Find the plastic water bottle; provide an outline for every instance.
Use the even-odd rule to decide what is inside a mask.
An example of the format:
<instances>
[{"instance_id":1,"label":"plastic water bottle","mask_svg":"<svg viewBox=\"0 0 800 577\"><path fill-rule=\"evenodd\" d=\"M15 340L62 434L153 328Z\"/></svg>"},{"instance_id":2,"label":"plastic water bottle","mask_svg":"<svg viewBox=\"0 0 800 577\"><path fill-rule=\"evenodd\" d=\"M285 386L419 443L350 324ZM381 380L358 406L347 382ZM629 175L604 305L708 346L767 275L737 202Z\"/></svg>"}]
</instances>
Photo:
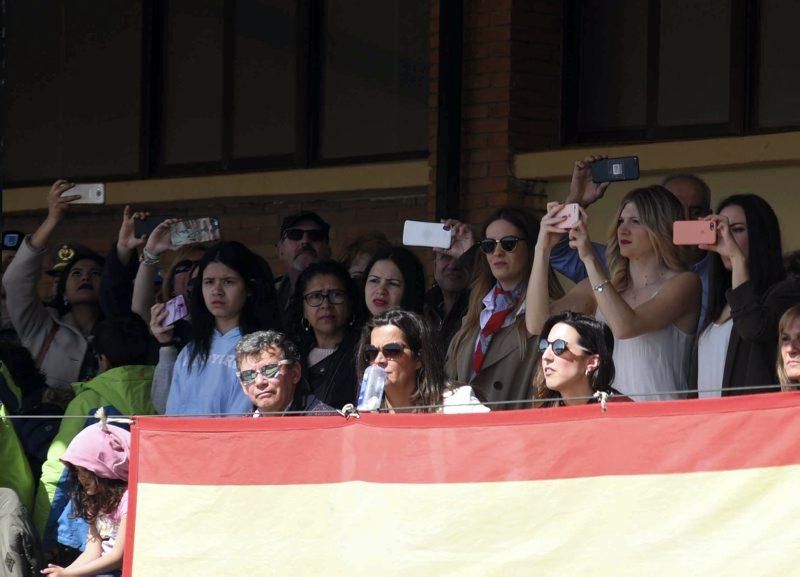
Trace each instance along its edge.
<instances>
[{"instance_id":1,"label":"plastic water bottle","mask_svg":"<svg viewBox=\"0 0 800 577\"><path fill-rule=\"evenodd\" d=\"M385 385L387 376L385 370L381 367L377 365L371 365L365 370L360 387L357 409L365 411L373 411L379 409L383 399Z\"/></svg>"}]
</instances>

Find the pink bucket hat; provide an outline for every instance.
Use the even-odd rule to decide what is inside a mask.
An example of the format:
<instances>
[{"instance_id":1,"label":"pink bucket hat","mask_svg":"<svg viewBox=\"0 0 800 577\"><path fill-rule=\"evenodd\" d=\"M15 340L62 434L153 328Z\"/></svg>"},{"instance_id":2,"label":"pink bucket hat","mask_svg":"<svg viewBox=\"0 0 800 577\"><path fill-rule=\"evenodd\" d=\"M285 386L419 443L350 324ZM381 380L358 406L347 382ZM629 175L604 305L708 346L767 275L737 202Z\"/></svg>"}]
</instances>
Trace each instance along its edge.
<instances>
[{"instance_id":1,"label":"pink bucket hat","mask_svg":"<svg viewBox=\"0 0 800 577\"><path fill-rule=\"evenodd\" d=\"M127 481L128 476L130 449L130 433L126 430L110 424L105 430L98 423L85 428L75 436L60 459L63 462L82 467L92 472L99 477Z\"/></svg>"}]
</instances>

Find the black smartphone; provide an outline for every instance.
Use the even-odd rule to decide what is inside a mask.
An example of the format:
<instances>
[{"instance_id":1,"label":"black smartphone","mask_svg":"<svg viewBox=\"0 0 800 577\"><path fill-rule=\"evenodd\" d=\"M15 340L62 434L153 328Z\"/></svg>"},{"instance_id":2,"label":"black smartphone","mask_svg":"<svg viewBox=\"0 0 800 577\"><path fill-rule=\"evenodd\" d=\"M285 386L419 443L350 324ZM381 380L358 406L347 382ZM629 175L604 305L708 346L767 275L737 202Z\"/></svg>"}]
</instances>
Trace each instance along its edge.
<instances>
[{"instance_id":1,"label":"black smartphone","mask_svg":"<svg viewBox=\"0 0 800 577\"><path fill-rule=\"evenodd\" d=\"M597 183L636 180L640 178L638 156L623 157L604 159L593 162L591 169L593 182Z\"/></svg>"},{"instance_id":2,"label":"black smartphone","mask_svg":"<svg viewBox=\"0 0 800 577\"><path fill-rule=\"evenodd\" d=\"M137 238L141 238L144 235L150 235L157 226L170 217L168 216L152 216L143 220L137 219L134 220L135 231L134 233Z\"/></svg>"}]
</instances>

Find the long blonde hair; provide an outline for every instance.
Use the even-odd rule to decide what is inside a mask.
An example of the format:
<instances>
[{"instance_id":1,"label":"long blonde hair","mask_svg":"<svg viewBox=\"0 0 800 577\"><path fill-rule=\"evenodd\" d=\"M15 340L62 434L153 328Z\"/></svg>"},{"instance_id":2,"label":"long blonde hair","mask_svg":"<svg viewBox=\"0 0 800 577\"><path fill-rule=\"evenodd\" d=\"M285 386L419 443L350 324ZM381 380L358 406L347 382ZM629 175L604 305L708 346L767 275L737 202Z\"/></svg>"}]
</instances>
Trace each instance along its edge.
<instances>
[{"instance_id":1,"label":"long blonde hair","mask_svg":"<svg viewBox=\"0 0 800 577\"><path fill-rule=\"evenodd\" d=\"M786 391L795 390L800 388L800 384L792 383L785 371L782 354L782 347L781 336L785 331L800 315L800 305L795 305L785 311L779 320L778 331L778 339L776 363L776 372L778 376L779 383L781 384L781 390Z\"/></svg>"},{"instance_id":2,"label":"long blonde hair","mask_svg":"<svg viewBox=\"0 0 800 577\"><path fill-rule=\"evenodd\" d=\"M483 308L483 299L496 282L485 254L476 253L474 271L467 311L460 329L454 336L452 341L458 351L463 345L472 350L474 342L465 342L470 336L473 340L476 328L480 326L480 315ZM528 261L524 278L529 278L533 261L535 244L539 233L539 221L524 209L511 207L497 209L483 224L480 237L484 239L489 225L498 220L503 220L511 224L522 232L526 238L524 242L528 248ZM553 270L549 268L548 283L551 298L555 299L563 297L564 292ZM525 357L527 350L527 330L524 323L520 323L518 329L518 338L520 359ZM452 376L456 371L451 370L454 359L448 360L448 373ZM516 314L521 302L512 314Z\"/></svg>"},{"instance_id":3,"label":"long blonde hair","mask_svg":"<svg viewBox=\"0 0 800 577\"><path fill-rule=\"evenodd\" d=\"M689 257L688 251L683 247L674 245L672 238L672 226L674 221L682 219L684 214L682 205L670 191L658 184L632 190L622 200L608 234L608 241L606 253L608 269L611 283L617 291L621 292L627 289L630 283L629 260L620 254L619 243L617 235L621 213L628 203L633 203L638 210L640 222L646 227L649 238L660 264L669 270L676 271L684 271L688 269Z\"/></svg>"}]
</instances>

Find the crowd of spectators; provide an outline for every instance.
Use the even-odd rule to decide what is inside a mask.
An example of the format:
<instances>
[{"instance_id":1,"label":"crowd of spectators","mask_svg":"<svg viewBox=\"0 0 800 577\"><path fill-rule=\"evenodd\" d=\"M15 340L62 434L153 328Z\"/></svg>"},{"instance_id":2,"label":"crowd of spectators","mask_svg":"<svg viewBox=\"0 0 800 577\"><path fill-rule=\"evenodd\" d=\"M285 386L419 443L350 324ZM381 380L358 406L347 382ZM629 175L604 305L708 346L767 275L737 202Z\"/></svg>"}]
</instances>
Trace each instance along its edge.
<instances>
[{"instance_id":1,"label":"crowd of spectators","mask_svg":"<svg viewBox=\"0 0 800 577\"><path fill-rule=\"evenodd\" d=\"M135 224L149 215L125 207L117 240L105 257L75 242L56 248L49 273L57 277L51 298L41 301L37 289L51 237L70 209L70 183L59 179L48 192L48 215L34 232L3 231L2 338L0 345L0 414L21 417L2 439L1 455L9 455L12 432L17 451L0 470L0 486L11 487L29 510L49 562L66 564L76 557L89 530L70 514L70 470L63 453L101 406L107 414L145 414L268 417L305 413L329 415L358 400L360 380L369 367L380 367L386 376L381 412L482 412L511 409L535 409L618 400L630 402L722 396L792 388L800 382L800 288L795 255L784 258L778 219L767 201L753 193L726 197L712 213L710 189L697 175L676 173L657 185L634 188L621 200L604 245L592 242L587 227L591 205L603 198L607 185L592 182L591 166L602 157L592 156L575 163L568 198L550 204L540 220L522 208L502 207L479 226L452 220L443 221L453 236L450 248L431 250L434 283L426 287L424 265L415 253L378 232L354 239L336 261L332 258L329 222L309 210L286 216L276 232L277 254L285 274L277 279L265 259L234 239L175 246L169 232L174 219L163 221L146 237L135 235ZM716 243L691 247L673 244L672 223L682 219L714 222ZM580 204L580 217L574 226L561 227L564 202ZM188 315L172 321L174 299L182 299ZM556 270L576 284L565 292Z\"/></svg>"}]
</instances>

